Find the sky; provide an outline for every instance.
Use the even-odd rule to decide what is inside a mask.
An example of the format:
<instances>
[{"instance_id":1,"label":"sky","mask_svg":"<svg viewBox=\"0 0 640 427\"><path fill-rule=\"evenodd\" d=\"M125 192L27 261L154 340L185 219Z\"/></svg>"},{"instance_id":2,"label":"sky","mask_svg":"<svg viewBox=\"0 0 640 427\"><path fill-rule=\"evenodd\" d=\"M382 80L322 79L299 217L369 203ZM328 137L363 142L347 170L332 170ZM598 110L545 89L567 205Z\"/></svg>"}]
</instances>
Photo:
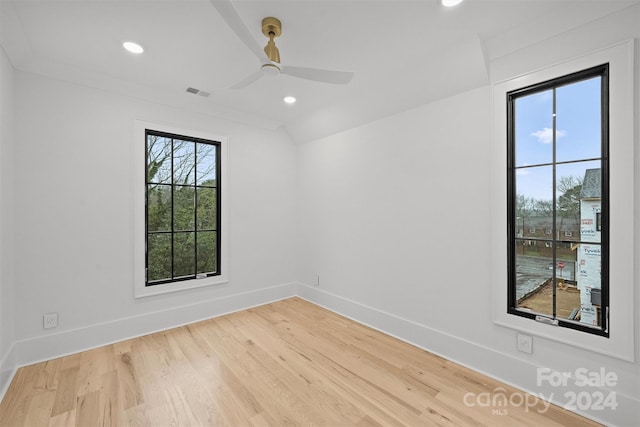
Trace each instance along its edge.
<instances>
[{"instance_id":1,"label":"sky","mask_svg":"<svg viewBox=\"0 0 640 427\"><path fill-rule=\"evenodd\" d=\"M518 98L515 105L516 124L515 129L516 154L517 180L517 193L540 200L552 200L552 166L534 166L553 162L553 94L552 89ZM597 77L560 87L556 89L556 157L557 162L592 159L601 157L600 137L601 133L600 90L601 78ZM562 176L575 176L582 179L587 169L600 168L600 161L587 161L577 163L557 165L557 181Z\"/></svg>"}]
</instances>

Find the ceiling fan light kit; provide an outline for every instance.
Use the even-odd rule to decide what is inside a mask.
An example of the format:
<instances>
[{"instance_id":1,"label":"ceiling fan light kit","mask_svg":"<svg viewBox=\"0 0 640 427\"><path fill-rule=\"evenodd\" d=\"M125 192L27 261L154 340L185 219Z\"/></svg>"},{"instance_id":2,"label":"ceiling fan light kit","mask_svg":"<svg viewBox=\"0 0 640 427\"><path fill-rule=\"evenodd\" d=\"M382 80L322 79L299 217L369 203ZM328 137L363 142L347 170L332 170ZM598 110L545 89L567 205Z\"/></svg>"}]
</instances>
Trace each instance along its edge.
<instances>
[{"instance_id":1,"label":"ceiling fan light kit","mask_svg":"<svg viewBox=\"0 0 640 427\"><path fill-rule=\"evenodd\" d=\"M276 76L280 74L280 69L277 64L271 63L266 63L261 66L261 70L263 74L270 76Z\"/></svg>"},{"instance_id":2,"label":"ceiling fan light kit","mask_svg":"<svg viewBox=\"0 0 640 427\"><path fill-rule=\"evenodd\" d=\"M441 0L442 5L446 7L452 7L457 5L461 3L464 0Z\"/></svg>"},{"instance_id":3,"label":"ceiling fan light kit","mask_svg":"<svg viewBox=\"0 0 640 427\"><path fill-rule=\"evenodd\" d=\"M135 42L130 41L126 41L122 44L124 48L125 49L134 54L140 54L144 52L144 48L139 44Z\"/></svg>"}]
</instances>

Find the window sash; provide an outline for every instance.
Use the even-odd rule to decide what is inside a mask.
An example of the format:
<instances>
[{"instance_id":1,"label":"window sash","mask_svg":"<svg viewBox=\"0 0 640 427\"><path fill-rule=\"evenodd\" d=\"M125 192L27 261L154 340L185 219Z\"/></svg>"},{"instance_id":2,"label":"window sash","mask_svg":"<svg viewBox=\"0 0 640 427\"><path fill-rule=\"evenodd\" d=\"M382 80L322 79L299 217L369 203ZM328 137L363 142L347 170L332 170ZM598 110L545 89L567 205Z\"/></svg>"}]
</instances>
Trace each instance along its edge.
<instances>
[{"instance_id":1,"label":"window sash","mask_svg":"<svg viewBox=\"0 0 640 427\"><path fill-rule=\"evenodd\" d=\"M145 129L145 257L145 287L153 286L221 275L221 196L220 191L221 185L220 142L216 141L164 132L149 129ZM169 183L149 181L149 150L147 145L151 135L171 140L171 175ZM169 234L171 241L170 256L171 260L170 277L165 279L149 280L149 235ZM170 230L149 231L149 185L163 186L168 188L170 192ZM194 143L194 157L193 184L174 183L174 161L175 149L174 144L175 140ZM175 230L175 212L174 193L176 188L194 188L194 211L193 228ZM194 274L184 275L176 275L175 266L175 235L193 233L194 239L193 246ZM216 189L216 211L215 228L198 228L198 189ZM203 144L215 147L215 185L198 183L197 158L197 144ZM215 272L198 273L198 234L215 232Z\"/></svg>"},{"instance_id":2,"label":"window sash","mask_svg":"<svg viewBox=\"0 0 640 427\"><path fill-rule=\"evenodd\" d=\"M548 316L519 309L516 294L516 252L523 239L516 228L516 194L517 170L546 165L553 167L553 184L552 229L545 230L545 236L550 236L539 240L551 241L554 266L557 261L557 245L564 243L558 234L556 218L557 213L556 196L556 169L558 165L596 160L601 163L601 212L598 216L601 238L599 245L601 249L601 282L602 308L599 314L600 326L594 326L558 317L556 309L556 290L557 282L556 269L552 268L553 304L553 314L550 318L560 326L609 337L608 313L609 301L609 183L608 147L609 129L609 87L608 78L609 72L608 63L537 84L507 92L507 233L508 289L507 294L508 300L507 313L538 320ZM555 92L558 88L592 78L601 77L601 157L557 162L555 155L556 123L555 116ZM519 98L552 89L554 94L553 141L553 162L536 165L517 166L515 155L516 148L515 123L515 101ZM589 242L571 241L572 244L593 243Z\"/></svg>"}]
</instances>

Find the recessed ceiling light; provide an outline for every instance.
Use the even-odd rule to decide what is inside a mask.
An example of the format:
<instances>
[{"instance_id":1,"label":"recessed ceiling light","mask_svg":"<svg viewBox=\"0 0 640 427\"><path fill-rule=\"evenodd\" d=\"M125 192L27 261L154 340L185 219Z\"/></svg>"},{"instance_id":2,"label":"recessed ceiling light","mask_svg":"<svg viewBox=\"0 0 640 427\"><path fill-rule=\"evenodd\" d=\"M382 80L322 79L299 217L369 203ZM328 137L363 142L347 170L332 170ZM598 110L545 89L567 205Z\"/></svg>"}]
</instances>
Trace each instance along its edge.
<instances>
[{"instance_id":1,"label":"recessed ceiling light","mask_svg":"<svg viewBox=\"0 0 640 427\"><path fill-rule=\"evenodd\" d=\"M296 102L296 98L292 96L288 96L284 97L284 102L288 104L294 104Z\"/></svg>"},{"instance_id":2,"label":"recessed ceiling light","mask_svg":"<svg viewBox=\"0 0 640 427\"><path fill-rule=\"evenodd\" d=\"M123 43L123 47L128 51L135 54L140 54L144 52L144 50L142 46L134 42L128 41Z\"/></svg>"},{"instance_id":3,"label":"recessed ceiling light","mask_svg":"<svg viewBox=\"0 0 640 427\"><path fill-rule=\"evenodd\" d=\"M457 5L463 1L464 0L442 0L442 5L448 7L452 7Z\"/></svg>"}]
</instances>

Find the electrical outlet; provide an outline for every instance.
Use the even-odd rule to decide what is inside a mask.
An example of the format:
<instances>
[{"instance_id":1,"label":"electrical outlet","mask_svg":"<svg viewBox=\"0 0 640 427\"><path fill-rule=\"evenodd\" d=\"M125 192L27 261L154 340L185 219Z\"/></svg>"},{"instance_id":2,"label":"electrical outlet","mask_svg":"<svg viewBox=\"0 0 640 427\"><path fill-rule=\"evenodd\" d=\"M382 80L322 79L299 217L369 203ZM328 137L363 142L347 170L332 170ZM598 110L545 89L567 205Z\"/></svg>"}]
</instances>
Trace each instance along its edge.
<instances>
[{"instance_id":1,"label":"electrical outlet","mask_svg":"<svg viewBox=\"0 0 640 427\"><path fill-rule=\"evenodd\" d=\"M320 282L319 275L315 275L314 277L313 284L314 286L318 287L320 286Z\"/></svg>"},{"instance_id":2,"label":"electrical outlet","mask_svg":"<svg viewBox=\"0 0 640 427\"><path fill-rule=\"evenodd\" d=\"M45 329L54 328L58 326L58 315L57 311L52 313L46 313L43 318L43 326Z\"/></svg>"},{"instance_id":3,"label":"electrical outlet","mask_svg":"<svg viewBox=\"0 0 640 427\"><path fill-rule=\"evenodd\" d=\"M522 334L518 333L517 336L517 349L522 352L530 354L532 354L532 336Z\"/></svg>"}]
</instances>

